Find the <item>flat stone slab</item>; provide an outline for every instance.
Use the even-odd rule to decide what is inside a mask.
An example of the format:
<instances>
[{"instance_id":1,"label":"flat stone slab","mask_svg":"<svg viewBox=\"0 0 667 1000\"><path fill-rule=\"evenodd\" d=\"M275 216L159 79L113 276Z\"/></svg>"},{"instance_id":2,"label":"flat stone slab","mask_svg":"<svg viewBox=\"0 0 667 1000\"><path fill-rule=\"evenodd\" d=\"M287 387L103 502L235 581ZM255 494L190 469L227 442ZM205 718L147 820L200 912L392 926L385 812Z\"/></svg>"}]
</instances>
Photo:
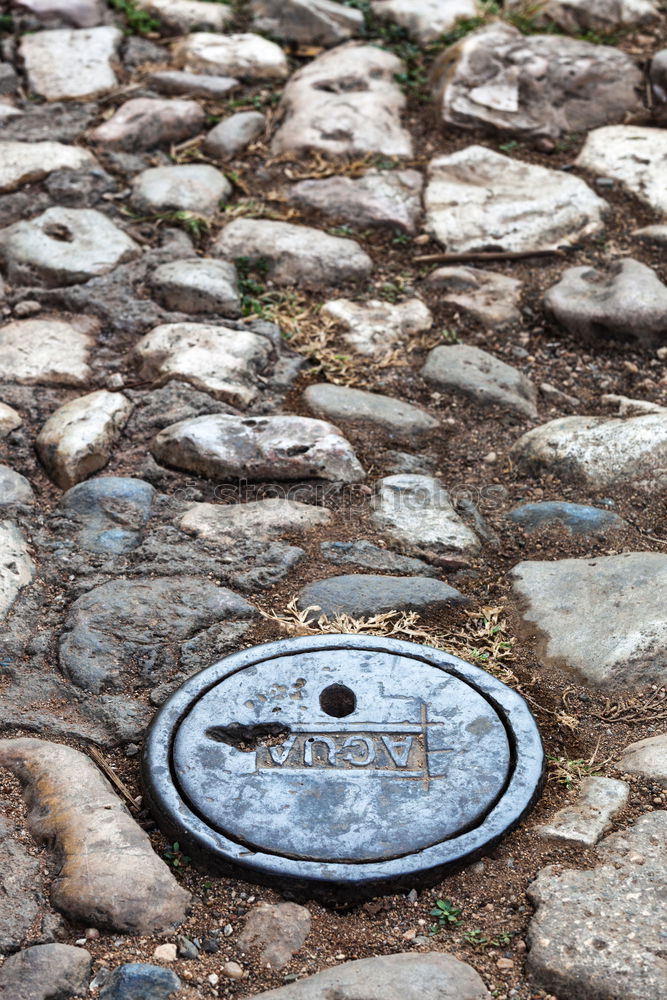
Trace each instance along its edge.
<instances>
[{"instance_id":1,"label":"flat stone slab","mask_svg":"<svg viewBox=\"0 0 667 1000\"><path fill-rule=\"evenodd\" d=\"M474 556L480 551L480 543L478 537L461 519L453 507L450 496L435 478L419 475L395 475L380 480L376 485L377 492L373 500L374 511L372 518L376 525L390 538L413 554L429 559L439 555L454 555Z\"/></svg>"},{"instance_id":2,"label":"flat stone slab","mask_svg":"<svg viewBox=\"0 0 667 1000\"><path fill-rule=\"evenodd\" d=\"M76 485L65 493L60 502L58 512L66 517L75 527L72 533L78 546L89 551L116 554L134 550L142 542L142 530L148 521L155 496L155 488L148 483L138 479L110 476L104 476Z\"/></svg>"},{"instance_id":3,"label":"flat stone slab","mask_svg":"<svg viewBox=\"0 0 667 1000\"><path fill-rule=\"evenodd\" d=\"M194 669L201 669L206 665L196 658L197 639L213 626L236 625L252 619L256 613L254 607L236 593L200 577L181 575L175 578L116 580L95 587L81 596L72 604L59 645L60 670L78 687L94 693L122 688L127 685L134 689L147 687L163 680L165 674L176 667L180 659L185 660L189 648L194 654Z\"/></svg>"},{"instance_id":4,"label":"flat stone slab","mask_svg":"<svg viewBox=\"0 0 667 1000\"><path fill-rule=\"evenodd\" d=\"M342 335L346 342L358 352L372 356L382 357L407 341L411 335L429 330L433 322L432 314L421 300L414 298L401 303L393 304L380 300L369 300L364 303L356 303L348 299L336 299L325 302L321 311L324 316L340 324L343 328Z\"/></svg>"},{"instance_id":5,"label":"flat stone slab","mask_svg":"<svg viewBox=\"0 0 667 1000\"><path fill-rule=\"evenodd\" d=\"M331 523L332 515L328 509L283 498L272 498L266 500L226 504L197 503L188 509L178 524L182 530L211 542L224 545L243 537L251 537L255 539L276 539L295 533L300 533Z\"/></svg>"},{"instance_id":6,"label":"flat stone slab","mask_svg":"<svg viewBox=\"0 0 667 1000\"><path fill-rule=\"evenodd\" d=\"M403 28L423 46L435 41L452 30L460 19L472 19L478 16L479 10L475 0L372 0L371 8L378 17L389 19Z\"/></svg>"},{"instance_id":7,"label":"flat stone slab","mask_svg":"<svg viewBox=\"0 0 667 1000\"><path fill-rule=\"evenodd\" d=\"M543 839L575 844L585 847L593 847L609 829L614 818L627 804L629 793L629 787L626 782L610 778L593 776L584 778L579 785L575 802L559 810L548 823L539 827L538 832Z\"/></svg>"},{"instance_id":8,"label":"flat stone slab","mask_svg":"<svg viewBox=\"0 0 667 1000\"><path fill-rule=\"evenodd\" d=\"M614 125L596 129L590 132L576 161L577 166L595 175L612 178L662 216L667 213L667 134L664 129L652 128L630 125Z\"/></svg>"},{"instance_id":9,"label":"flat stone slab","mask_svg":"<svg viewBox=\"0 0 667 1000\"><path fill-rule=\"evenodd\" d=\"M667 680L667 640L665 595L667 591L667 554L652 552L635 552L589 559L567 559L550 562L528 561L517 564L510 576L526 630L537 636L537 661L574 671L587 685L606 690L637 689L653 683L664 684Z\"/></svg>"},{"instance_id":10,"label":"flat stone slab","mask_svg":"<svg viewBox=\"0 0 667 1000\"><path fill-rule=\"evenodd\" d=\"M361 539L352 542L330 541L320 543L320 551L326 560L338 566L354 565L366 569L384 572L399 576L438 576L440 571L435 567L417 558L402 555L373 544L365 539Z\"/></svg>"},{"instance_id":11,"label":"flat stone slab","mask_svg":"<svg viewBox=\"0 0 667 1000\"><path fill-rule=\"evenodd\" d=\"M602 217L609 205L594 193L583 180L570 174L510 158L478 144L451 154L436 157L430 164L425 194L426 228L449 252L462 252L495 249L510 251L549 249L571 244L603 229Z\"/></svg>"},{"instance_id":12,"label":"flat stone slab","mask_svg":"<svg viewBox=\"0 0 667 1000\"><path fill-rule=\"evenodd\" d=\"M160 385L172 379L180 379L234 406L246 407L254 401L258 392L257 375L266 369L275 353L273 346L267 338L245 330L233 330L220 326L197 323L177 323L158 326L141 339L133 350L140 363L139 376Z\"/></svg>"},{"instance_id":13,"label":"flat stone slab","mask_svg":"<svg viewBox=\"0 0 667 1000\"><path fill-rule=\"evenodd\" d=\"M214 243L212 252L230 262L242 258L265 264L267 277L279 285L298 285L305 288L317 288L367 280L373 269L373 262L358 243L350 239L332 236L318 229L279 221L244 219L238 218L227 224Z\"/></svg>"},{"instance_id":14,"label":"flat stone slab","mask_svg":"<svg viewBox=\"0 0 667 1000\"><path fill-rule=\"evenodd\" d=\"M642 816L626 830L609 836L596 848L602 864L589 871L544 869L527 890L537 910L529 929L528 974L539 987L562 997L580 997L585 1000L616 996L629 1000L660 1000L667 988L667 975L664 958L664 929L667 924L667 907L664 890L664 879L667 862L667 812L659 811Z\"/></svg>"},{"instance_id":15,"label":"flat stone slab","mask_svg":"<svg viewBox=\"0 0 667 1000\"><path fill-rule=\"evenodd\" d=\"M311 619L317 620L322 614L331 620L340 614L355 618L367 618L392 611L416 611L422 613L469 604L470 600L454 588L439 580L423 576L407 577L397 576L348 574L317 581L309 584L299 592L298 607L303 611L310 611Z\"/></svg>"},{"instance_id":16,"label":"flat stone slab","mask_svg":"<svg viewBox=\"0 0 667 1000\"><path fill-rule=\"evenodd\" d=\"M312 478L346 482L359 482L366 476L350 445L335 427L323 421L294 416L252 417L241 418L215 414L182 421L166 428L155 437L151 445L151 452L158 462L211 478L260 480L264 479L295 480Z\"/></svg>"},{"instance_id":17,"label":"flat stone slab","mask_svg":"<svg viewBox=\"0 0 667 1000\"><path fill-rule=\"evenodd\" d=\"M424 1000L437 983L437 1000L492 1000L482 980L472 967L448 954L431 952L423 954L410 954L402 953L348 962L282 987L259 994L257 1000L323 1000L334 991L339 1000L357 1000L361 995L367 1000Z\"/></svg>"},{"instance_id":18,"label":"flat stone slab","mask_svg":"<svg viewBox=\"0 0 667 1000\"><path fill-rule=\"evenodd\" d=\"M617 770L647 777L667 784L667 733L647 738L630 744L625 750L617 765Z\"/></svg>"},{"instance_id":19,"label":"flat stone slab","mask_svg":"<svg viewBox=\"0 0 667 1000\"><path fill-rule=\"evenodd\" d=\"M512 454L524 469L539 472L547 471L564 479L583 483L597 490L631 482L635 487L661 489L667 482L667 409L635 416L609 418L601 416L574 416L555 419L528 432L513 445Z\"/></svg>"},{"instance_id":20,"label":"flat stone slab","mask_svg":"<svg viewBox=\"0 0 667 1000\"><path fill-rule=\"evenodd\" d=\"M200 97L211 99L226 99L231 91L237 89L241 84L234 77L194 73L176 70L163 70L149 74L146 79L151 88L163 94L193 98Z\"/></svg>"},{"instance_id":21,"label":"flat stone slab","mask_svg":"<svg viewBox=\"0 0 667 1000\"><path fill-rule=\"evenodd\" d=\"M619 529L628 526L626 521L611 511L585 505L559 501L548 501L544 502L525 504L507 513L508 520L531 532L558 525L565 527L574 535L603 535L612 530Z\"/></svg>"},{"instance_id":22,"label":"flat stone slab","mask_svg":"<svg viewBox=\"0 0 667 1000\"><path fill-rule=\"evenodd\" d=\"M132 202L139 211L148 213L177 211L185 211L211 218L220 208L222 202L227 200L232 191L231 185L224 175L210 164L185 164L171 166L150 168L136 176L132 183Z\"/></svg>"},{"instance_id":23,"label":"flat stone slab","mask_svg":"<svg viewBox=\"0 0 667 1000\"><path fill-rule=\"evenodd\" d=\"M54 206L33 219L19 222L0 230L0 257L5 263L9 280L21 284L43 284L50 288L83 282L111 271L117 266L139 256L139 245L101 212L90 209L76 209Z\"/></svg>"},{"instance_id":24,"label":"flat stone slab","mask_svg":"<svg viewBox=\"0 0 667 1000\"><path fill-rule=\"evenodd\" d=\"M20 5L21 12L28 11L41 23L50 23L56 21L61 21L78 28L89 28L103 23L106 12L104 0L21 0Z\"/></svg>"},{"instance_id":25,"label":"flat stone slab","mask_svg":"<svg viewBox=\"0 0 667 1000\"><path fill-rule=\"evenodd\" d=\"M40 181L54 171L64 169L79 171L96 167L96 162L92 155L81 147L54 142L25 142L7 140L0 142L0 192L10 192L26 184Z\"/></svg>"},{"instance_id":26,"label":"flat stone slab","mask_svg":"<svg viewBox=\"0 0 667 1000\"><path fill-rule=\"evenodd\" d=\"M440 429L440 422L422 409L394 398L334 384L321 383L308 386L303 395L308 408L317 416L329 419L333 422L345 424L354 423L385 431L393 438L401 440L413 440Z\"/></svg>"},{"instance_id":27,"label":"flat stone slab","mask_svg":"<svg viewBox=\"0 0 667 1000\"><path fill-rule=\"evenodd\" d=\"M100 327L99 321L89 316L47 314L35 319L15 320L0 328L0 380L25 384L46 384L80 386L86 385L92 377L89 361Z\"/></svg>"},{"instance_id":28,"label":"flat stone slab","mask_svg":"<svg viewBox=\"0 0 667 1000\"><path fill-rule=\"evenodd\" d=\"M113 67L113 62L117 57L123 34L117 27L102 26L84 29L57 29L22 35L20 42L20 54L24 64L30 90L51 101L68 100L91 100L112 90L119 85Z\"/></svg>"},{"instance_id":29,"label":"flat stone slab","mask_svg":"<svg viewBox=\"0 0 667 1000\"><path fill-rule=\"evenodd\" d=\"M171 310L190 314L215 313L234 318L241 315L241 302L236 269L230 262L198 257L160 264L150 275L150 282L155 295L164 306Z\"/></svg>"},{"instance_id":30,"label":"flat stone slab","mask_svg":"<svg viewBox=\"0 0 667 1000\"><path fill-rule=\"evenodd\" d=\"M355 34L360 34L364 26L364 17L362 11L331 0L252 0L250 6L253 16L253 24L256 29L271 36L303 45L319 45L330 47L345 41Z\"/></svg>"},{"instance_id":31,"label":"flat stone slab","mask_svg":"<svg viewBox=\"0 0 667 1000\"><path fill-rule=\"evenodd\" d=\"M30 555L26 541L18 526L9 520L0 521L0 622L4 619L12 607L21 589L30 584L35 576L35 565Z\"/></svg>"},{"instance_id":32,"label":"flat stone slab","mask_svg":"<svg viewBox=\"0 0 667 1000\"><path fill-rule=\"evenodd\" d=\"M176 66L191 72L220 75L248 80L283 80L288 76L289 70L286 55L276 43L252 33L230 34L225 35L203 32L193 32L178 42L173 51Z\"/></svg>"},{"instance_id":33,"label":"flat stone slab","mask_svg":"<svg viewBox=\"0 0 667 1000\"><path fill-rule=\"evenodd\" d=\"M467 35L456 45L446 50L435 64L432 75L433 92L444 123L464 128L484 128L523 137L546 136L554 138L573 132L582 132L623 121L627 115L641 112L643 78L638 63L619 48L568 38L558 34L525 35L513 26L498 20Z\"/></svg>"},{"instance_id":34,"label":"flat stone slab","mask_svg":"<svg viewBox=\"0 0 667 1000\"><path fill-rule=\"evenodd\" d=\"M474 346L456 344L434 348L429 354L421 373L424 378L439 388L459 390L481 405L498 405L534 419L537 415L536 397L538 392L532 382L521 372L492 355Z\"/></svg>"},{"instance_id":35,"label":"flat stone slab","mask_svg":"<svg viewBox=\"0 0 667 1000\"><path fill-rule=\"evenodd\" d=\"M447 266L436 269L424 280L428 288L437 291L439 299L461 308L486 326L492 328L521 321L521 314L518 307L522 283L516 279L495 272L467 266Z\"/></svg>"},{"instance_id":36,"label":"flat stone slab","mask_svg":"<svg viewBox=\"0 0 667 1000\"><path fill-rule=\"evenodd\" d=\"M350 42L326 53L311 61L293 75L286 85L279 108L282 122L272 141L272 153L306 153L315 149L334 156L340 156L376 152L391 156L412 156L412 138L401 122L401 115L407 102L395 78L405 70L404 63L392 53L373 46Z\"/></svg>"},{"instance_id":37,"label":"flat stone slab","mask_svg":"<svg viewBox=\"0 0 667 1000\"><path fill-rule=\"evenodd\" d=\"M536 725L521 697L481 670L434 649L375 636L318 635L263 645L230 656L187 681L160 712L145 745L144 770L147 801L163 830L215 871L243 869L246 878L286 883L296 879L311 892L376 892L398 876L413 886L421 873L438 871L498 838L531 805L541 780L543 756ZM363 577L371 587L392 578ZM447 585L421 578L419 586Z\"/></svg>"},{"instance_id":38,"label":"flat stone slab","mask_svg":"<svg viewBox=\"0 0 667 1000\"><path fill-rule=\"evenodd\" d=\"M419 171L411 170L370 170L361 177L334 176L319 180L303 180L291 186L288 192L288 200L320 212L325 215L352 222L355 226L392 227L410 233L415 233L422 214L421 196L423 185L423 176Z\"/></svg>"},{"instance_id":39,"label":"flat stone slab","mask_svg":"<svg viewBox=\"0 0 667 1000\"><path fill-rule=\"evenodd\" d=\"M652 269L630 257L614 261L605 269L595 269L586 266L566 269L558 283L547 290L543 301L546 312L575 336L591 343L613 341L634 341L647 348L659 347L667 343L667 288Z\"/></svg>"},{"instance_id":40,"label":"flat stone slab","mask_svg":"<svg viewBox=\"0 0 667 1000\"><path fill-rule=\"evenodd\" d=\"M0 465L0 506L4 506L15 503L24 504L32 504L34 501L34 496L32 488L27 478L23 476L8 466L4 465Z\"/></svg>"}]
</instances>

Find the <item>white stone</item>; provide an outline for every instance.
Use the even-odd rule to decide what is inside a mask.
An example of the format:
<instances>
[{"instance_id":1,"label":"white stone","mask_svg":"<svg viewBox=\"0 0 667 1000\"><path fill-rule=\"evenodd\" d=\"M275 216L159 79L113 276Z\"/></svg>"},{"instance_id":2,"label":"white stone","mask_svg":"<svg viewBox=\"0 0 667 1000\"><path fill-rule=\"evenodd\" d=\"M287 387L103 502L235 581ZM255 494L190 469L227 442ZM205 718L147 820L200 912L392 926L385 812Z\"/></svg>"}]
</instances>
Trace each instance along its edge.
<instances>
[{"instance_id":1,"label":"white stone","mask_svg":"<svg viewBox=\"0 0 667 1000\"><path fill-rule=\"evenodd\" d=\"M417 298L394 304L379 300L370 300L365 303L356 303L347 299L335 299L325 303L320 311L323 316L340 324L345 328L342 335L346 342L357 351L366 355L380 357L393 351L397 345L404 343L411 335L429 330L433 322L433 317L424 303Z\"/></svg>"},{"instance_id":2,"label":"white stone","mask_svg":"<svg viewBox=\"0 0 667 1000\"><path fill-rule=\"evenodd\" d=\"M345 41L362 30L364 23L362 11L331 0L252 0L250 7L253 14L253 23L256 29L272 36L305 45L317 45L330 46Z\"/></svg>"},{"instance_id":3,"label":"white stone","mask_svg":"<svg viewBox=\"0 0 667 1000\"><path fill-rule=\"evenodd\" d=\"M4 438L14 430L21 426L22 419L16 410L0 401L0 440ZM0 327L0 358L2 350L2 332Z\"/></svg>"},{"instance_id":4,"label":"white stone","mask_svg":"<svg viewBox=\"0 0 667 1000\"><path fill-rule=\"evenodd\" d=\"M156 961L166 963L176 962L178 956L176 943L165 943L155 947L152 958Z\"/></svg>"},{"instance_id":5,"label":"white stone","mask_svg":"<svg viewBox=\"0 0 667 1000\"><path fill-rule=\"evenodd\" d=\"M31 504L34 500L34 496L32 488L29 482L26 478L9 467L4 465L0 465L0 506L17 503L22 504Z\"/></svg>"},{"instance_id":6,"label":"white stone","mask_svg":"<svg viewBox=\"0 0 667 1000\"><path fill-rule=\"evenodd\" d=\"M438 299L459 307L486 326L493 328L521 321L521 314L518 307L522 285L521 281L496 272L461 265L441 267L430 274L425 280L425 284L431 289L438 292Z\"/></svg>"},{"instance_id":7,"label":"white stone","mask_svg":"<svg viewBox=\"0 0 667 1000\"><path fill-rule=\"evenodd\" d=\"M231 5L203 0L136 0L136 5L139 9L144 10L159 20L167 27L180 32L186 32L195 30L204 31L224 31L226 27L234 18L234 12Z\"/></svg>"},{"instance_id":8,"label":"white stone","mask_svg":"<svg viewBox=\"0 0 667 1000\"><path fill-rule=\"evenodd\" d=\"M655 552L627 552L620 555L549 561L525 561L515 567L510 576L526 633L537 638L535 657L537 663L571 670L587 684L608 693L619 688L634 690L653 683L661 685L667 681L667 554Z\"/></svg>"},{"instance_id":9,"label":"white stone","mask_svg":"<svg viewBox=\"0 0 667 1000\"><path fill-rule=\"evenodd\" d=\"M466 526L454 509L449 494L434 477L419 475L394 475L380 480L376 486L378 491L373 501L374 511L372 519L382 532L411 553L429 558L435 555L476 555L480 549L479 540L474 532Z\"/></svg>"},{"instance_id":10,"label":"white stone","mask_svg":"<svg viewBox=\"0 0 667 1000\"><path fill-rule=\"evenodd\" d=\"M423 378L444 390L457 389L468 395L480 405L497 405L513 410L526 417L533 418L537 416L536 389L532 382L522 373L493 355L476 347L462 344L437 347L431 350L421 371Z\"/></svg>"},{"instance_id":11,"label":"white stone","mask_svg":"<svg viewBox=\"0 0 667 1000\"><path fill-rule=\"evenodd\" d=\"M56 142L24 142L7 140L0 142L0 192L12 191L24 184L40 181L53 171L62 169L79 170L95 167L96 161L88 152L80 147Z\"/></svg>"},{"instance_id":12,"label":"white stone","mask_svg":"<svg viewBox=\"0 0 667 1000\"><path fill-rule=\"evenodd\" d=\"M39 432L35 444L38 455L52 480L62 489L69 489L106 465L114 445L129 417L133 407L131 402L120 393L98 390L64 404L50 416Z\"/></svg>"},{"instance_id":13,"label":"white stone","mask_svg":"<svg viewBox=\"0 0 667 1000\"><path fill-rule=\"evenodd\" d=\"M174 57L178 66L190 71L201 73L209 73L252 80L284 80L288 75L289 70L286 55L278 45L253 33L222 35L204 32L195 32L185 37L175 46Z\"/></svg>"},{"instance_id":14,"label":"white stone","mask_svg":"<svg viewBox=\"0 0 667 1000\"><path fill-rule=\"evenodd\" d=\"M32 319L16 320L0 327L0 380L29 384L45 384L78 386L87 384L92 376L89 360L100 326L97 320L88 316L61 316L54 314Z\"/></svg>"},{"instance_id":15,"label":"white stone","mask_svg":"<svg viewBox=\"0 0 667 1000\"><path fill-rule=\"evenodd\" d=\"M314 149L336 156L376 152L391 156L412 156L412 138L401 122L401 116L407 101L394 77L406 69L401 60L393 54L374 46L349 43L331 50L307 64L293 75L285 88L279 109L282 123L272 142L272 153L305 153Z\"/></svg>"},{"instance_id":16,"label":"white stone","mask_svg":"<svg viewBox=\"0 0 667 1000\"><path fill-rule=\"evenodd\" d=\"M24 284L41 282L50 287L80 283L107 272L140 254L140 249L137 243L99 211L88 209L77 209L54 206L31 220L18 222L0 231L0 259L4 259L9 280Z\"/></svg>"},{"instance_id":17,"label":"white stone","mask_svg":"<svg viewBox=\"0 0 667 1000\"><path fill-rule=\"evenodd\" d=\"M667 486L667 411L623 418L609 418L602 416L574 416L559 418L536 428L522 436L513 447L512 454L523 468L540 472L546 472L598 489L621 485L660 489Z\"/></svg>"},{"instance_id":18,"label":"white stone","mask_svg":"<svg viewBox=\"0 0 667 1000\"><path fill-rule=\"evenodd\" d=\"M214 215L219 209L221 200L227 200L232 191L231 185L224 175L214 167L208 164L186 164L151 168L142 172L134 178L132 185L132 202L140 211L147 212L187 211L207 217Z\"/></svg>"},{"instance_id":19,"label":"white stone","mask_svg":"<svg viewBox=\"0 0 667 1000\"><path fill-rule=\"evenodd\" d=\"M667 214L667 130L629 125L617 125L600 128L590 132L576 162L577 166L596 175L612 178L617 181L626 189L663 216Z\"/></svg>"},{"instance_id":20,"label":"white stone","mask_svg":"<svg viewBox=\"0 0 667 1000\"><path fill-rule=\"evenodd\" d=\"M370 276L374 264L356 241L333 236L314 228L271 220L238 218L229 223L222 231L213 246L213 252L224 259L231 261L243 257L256 261L263 260L268 267L267 277L278 285L297 285L308 289L365 280Z\"/></svg>"},{"instance_id":21,"label":"white stone","mask_svg":"<svg viewBox=\"0 0 667 1000\"><path fill-rule=\"evenodd\" d=\"M220 122L209 132L202 146L203 151L212 158L225 159L236 155L264 132L267 124L266 116L253 110L234 114Z\"/></svg>"},{"instance_id":22,"label":"white stone","mask_svg":"<svg viewBox=\"0 0 667 1000\"><path fill-rule=\"evenodd\" d=\"M277 539L293 533L300 533L330 524L332 520L331 512L325 508L282 498L271 498L247 503L223 504L198 503L189 508L182 517L179 526L181 530L216 544L226 545L239 538L266 539Z\"/></svg>"},{"instance_id":23,"label":"white stone","mask_svg":"<svg viewBox=\"0 0 667 1000\"><path fill-rule=\"evenodd\" d=\"M25 540L19 528L13 523L9 521L0 521L0 622L4 619L14 603L21 589L31 583L35 573L35 566L31 557Z\"/></svg>"},{"instance_id":24,"label":"white stone","mask_svg":"<svg viewBox=\"0 0 667 1000\"><path fill-rule=\"evenodd\" d=\"M57 21L64 22L77 28L90 28L102 23L106 12L106 7L103 0L15 0L16 5L23 11L28 11L42 23Z\"/></svg>"},{"instance_id":25,"label":"white stone","mask_svg":"<svg viewBox=\"0 0 667 1000\"><path fill-rule=\"evenodd\" d=\"M434 41L454 27L460 18L474 18L480 14L476 0L372 0L371 6L373 11L377 16L390 19L402 27L419 42L424 45Z\"/></svg>"},{"instance_id":26,"label":"white stone","mask_svg":"<svg viewBox=\"0 0 667 1000\"><path fill-rule=\"evenodd\" d=\"M245 330L234 330L219 326L195 323L162 324L149 332L135 347L135 353L141 362L140 377L162 384L176 378L189 382L197 388L233 405L244 407L253 402L257 395L256 375L268 365L273 352L271 342L266 338Z\"/></svg>"},{"instance_id":27,"label":"white stone","mask_svg":"<svg viewBox=\"0 0 667 1000\"><path fill-rule=\"evenodd\" d=\"M582 237L599 231L603 226L602 215L608 208L607 203L593 192L584 181L569 174L510 158L478 145L432 159L429 168L429 179L425 194L428 231L449 251L461 252L491 248L512 251L549 249L573 243Z\"/></svg>"},{"instance_id":28,"label":"white stone","mask_svg":"<svg viewBox=\"0 0 667 1000\"><path fill-rule=\"evenodd\" d=\"M108 92L119 84L113 68L113 62L117 57L122 34L116 27L101 26L88 29L59 29L22 35L19 50L25 67L30 90L51 101L92 99Z\"/></svg>"},{"instance_id":29,"label":"white stone","mask_svg":"<svg viewBox=\"0 0 667 1000\"><path fill-rule=\"evenodd\" d=\"M170 310L188 313L218 313L230 317L238 317L242 310L236 268L229 262L199 257L191 259L172 261L157 267L150 277L151 286L159 300Z\"/></svg>"},{"instance_id":30,"label":"white stone","mask_svg":"<svg viewBox=\"0 0 667 1000\"><path fill-rule=\"evenodd\" d=\"M241 477L250 480L274 479L281 480L321 479L345 482L358 482L365 478L365 474L350 445L335 427L323 421L289 415L266 417L240 417L215 414L187 419L165 428L152 440L151 451L158 462L215 479L233 479Z\"/></svg>"},{"instance_id":31,"label":"white stone","mask_svg":"<svg viewBox=\"0 0 667 1000\"><path fill-rule=\"evenodd\" d=\"M662 782L667 783L667 732L634 742L627 747L617 765L618 770L632 774L636 774Z\"/></svg>"},{"instance_id":32,"label":"white stone","mask_svg":"<svg viewBox=\"0 0 667 1000\"><path fill-rule=\"evenodd\" d=\"M594 846L610 827L613 819L627 804L629 793L629 787L626 782L611 778L592 776L583 779L579 786L576 801L558 811L547 824L538 827L538 833L544 839L590 847Z\"/></svg>"},{"instance_id":33,"label":"white stone","mask_svg":"<svg viewBox=\"0 0 667 1000\"><path fill-rule=\"evenodd\" d=\"M573 34L589 32L611 35L619 31L652 24L659 19L658 5L652 0L542 0L534 13L538 24L555 24L563 31ZM506 0L505 9L524 11L526 6L525 0Z\"/></svg>"}]
</instances>

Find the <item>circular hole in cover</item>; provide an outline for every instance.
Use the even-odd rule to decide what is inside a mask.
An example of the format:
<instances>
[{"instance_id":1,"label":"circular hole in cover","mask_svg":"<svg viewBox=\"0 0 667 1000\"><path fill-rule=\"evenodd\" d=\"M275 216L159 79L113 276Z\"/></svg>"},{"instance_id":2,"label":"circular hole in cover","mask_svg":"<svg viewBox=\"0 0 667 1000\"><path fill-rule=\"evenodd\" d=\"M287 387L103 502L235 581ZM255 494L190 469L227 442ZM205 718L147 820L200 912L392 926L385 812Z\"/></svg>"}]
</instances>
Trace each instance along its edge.
<instances>
[{"instance_id":1,"label":"circular hole in cover","mask_svg":"<svg viewBox=\"0 0 667 1000\"><path fill-rule=\"evenodd\" d=\"M341 718L349 715L353 713L356 707L356 697L353 691L345 685L339 684L332 684L321 691L319 700L322 711L328 715L337 718Z\"/></svg>"}]
</instances>

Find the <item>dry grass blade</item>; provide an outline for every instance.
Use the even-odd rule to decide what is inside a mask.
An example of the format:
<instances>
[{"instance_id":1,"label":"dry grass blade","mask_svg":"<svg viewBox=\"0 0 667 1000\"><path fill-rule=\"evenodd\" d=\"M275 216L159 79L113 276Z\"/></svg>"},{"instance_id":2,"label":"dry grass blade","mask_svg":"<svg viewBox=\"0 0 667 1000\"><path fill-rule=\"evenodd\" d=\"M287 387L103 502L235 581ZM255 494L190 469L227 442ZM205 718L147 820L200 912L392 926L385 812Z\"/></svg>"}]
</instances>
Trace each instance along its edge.
<instances>
[{"instance_id":1,"label":"dry grass blade","mask_svg":"<svg viewBox=\"0 0 667 1000\"><path fill-rule=\"evenodd\" d=\"M593 717L605 722L631 723L650 722L667 718L667 687L661 686L634 695L624 700L620 698L616 703L608 699L602 712L593 716Z\"/></svg>"}]
</instances>

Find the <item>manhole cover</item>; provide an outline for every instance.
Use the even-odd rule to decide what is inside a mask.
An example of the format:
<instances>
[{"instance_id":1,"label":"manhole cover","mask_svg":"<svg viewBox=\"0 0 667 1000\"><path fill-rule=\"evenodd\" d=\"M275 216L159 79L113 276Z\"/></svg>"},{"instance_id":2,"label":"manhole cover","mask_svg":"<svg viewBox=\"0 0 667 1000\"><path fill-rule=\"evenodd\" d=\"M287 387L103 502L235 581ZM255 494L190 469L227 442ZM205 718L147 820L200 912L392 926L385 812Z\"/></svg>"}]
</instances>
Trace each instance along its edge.
<instances>
[{"instance_id":1,"label":"manhole cover","mask_svg":"<svg viewBox=\"0 0 667 1000\"><path fill-rule=\"evenodd\" d=\"M281 641L249 649L226 658L187 681L160 710L149 733L144 758L144 777L149 804L163 832L213 869L283 886L290 882L360 890L416 884L419 876L436 878L448 867L469 861L515 825L537 796L543 772L543 750L537 726L523 698L482 670L433 648L379 637L328 635Z\"/></svg>"}]
</instances>

